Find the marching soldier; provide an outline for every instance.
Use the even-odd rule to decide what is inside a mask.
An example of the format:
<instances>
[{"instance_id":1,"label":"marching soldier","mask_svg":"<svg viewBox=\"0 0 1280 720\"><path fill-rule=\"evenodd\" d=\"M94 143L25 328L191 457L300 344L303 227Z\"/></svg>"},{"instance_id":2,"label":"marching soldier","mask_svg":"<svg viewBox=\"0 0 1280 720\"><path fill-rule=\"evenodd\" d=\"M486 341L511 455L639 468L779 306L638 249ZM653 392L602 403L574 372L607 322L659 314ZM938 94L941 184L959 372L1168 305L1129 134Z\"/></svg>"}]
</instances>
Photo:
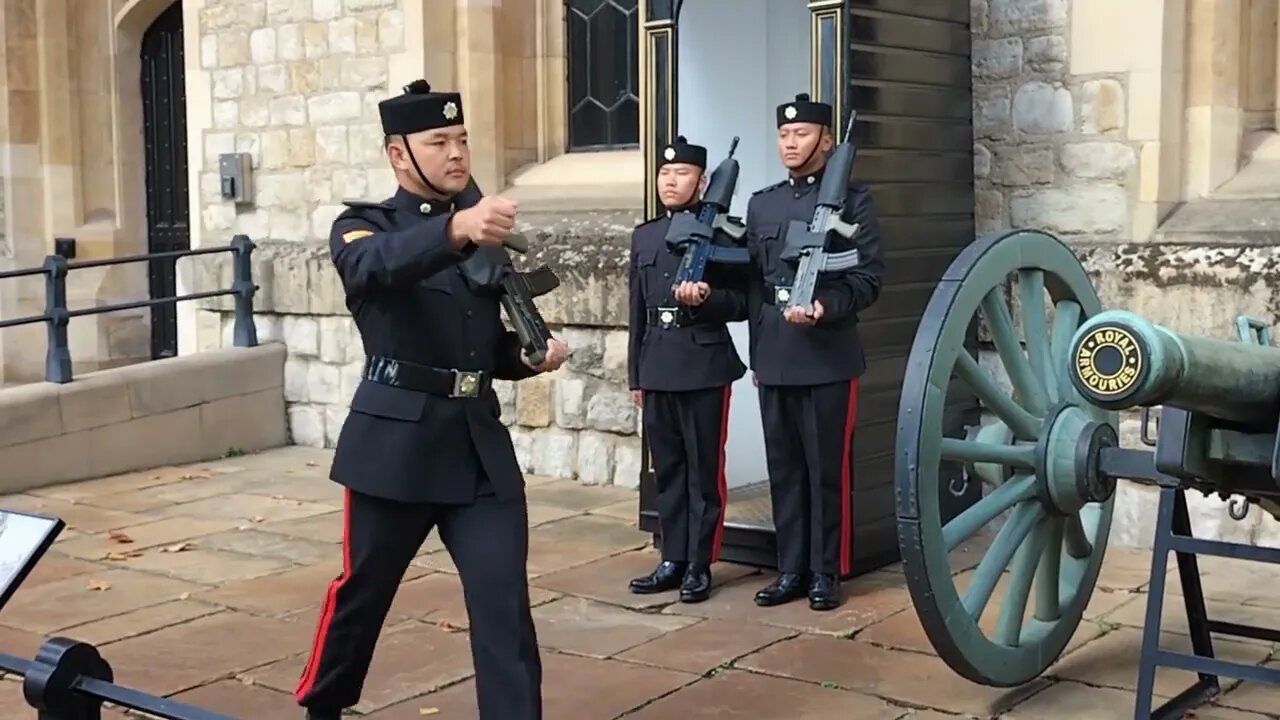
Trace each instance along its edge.
<instances>
[{"instance_id":1,"label":"marching soldier","mask_svg":"<svg viewBox=\"0 0 1280 720\"><path fill-rule=\"evenodd\" d=\"M338 720L342 710L358 702L380 630L406 568L432 529L437 529L457 567L466 599L480 717L486 720L535 720L541 718L541 668L527 586L527 513L523 479L491 385L494 379L517 380L557 368L567 357L567 346L553 339L543 364L531 367L514 334L503 329L496 292L474 281L467 265L486 257L512 231L516 203L495 196L461 210L451 201L470 179L470 156L460 94L435 92L421 79L379 105L388 157L400 188L385 202L351 202L331 227L331 255L367 353L366 365L338 442L330 477L345 488L342 570L326 593L311 656L297 685L296 698L311 720Z\"/></svg>"},{"instance_id":2,"label":"marching soldier","mask_svg":"<svg viewBox=\"0 0 1280 720\"><path fill-rule=\"evenodd\" d=\"M847 272L821 275L811 308L794 307L783 313L796 267L780 258L789 221L810 222L828 156L834 145L832 107L801 94L776 109L778 151L790 177L756 192L748 202L747 237L759 272L751 286L751 364L759 392L778 552L779 577L754 597L759 606L778 605L807 595L814 610L830 610L841 604L840 579L851 572L851 458L859 376L865 371L864 353L857 326L859 313L873 304L879 295L884 267L878 222L867 188L854 184L848 188L843 218L859 226L852 243L832 233L826 243L832 253L858 247L862 262Z\"/></svg>"},{"instance_id":3,"label":"marching soldier","mask_svg":"<svg viewBox=\"0 0 1280 720\"><path fill-rule=\"evenodd\" d=\"M666 237L672 214L694 207L705 184L707 150L680 139L663 149L658 161L657 191L666 213L637 227L632 234L628 372L634 401L643 408L643 431L653 458L657 484L663 559L649 575L631 580L630 591L642 594L679 589L681 602L699 602L709 597L711 582L710 565L718 559L726 503L725 454L731 384L746 372L724 323L747 319L742 281L733 282L725 264L709 264L706 273L716 284L684 282L673 293L673 279L682 257L669 250Z\"/></svg>"}]
</instances>

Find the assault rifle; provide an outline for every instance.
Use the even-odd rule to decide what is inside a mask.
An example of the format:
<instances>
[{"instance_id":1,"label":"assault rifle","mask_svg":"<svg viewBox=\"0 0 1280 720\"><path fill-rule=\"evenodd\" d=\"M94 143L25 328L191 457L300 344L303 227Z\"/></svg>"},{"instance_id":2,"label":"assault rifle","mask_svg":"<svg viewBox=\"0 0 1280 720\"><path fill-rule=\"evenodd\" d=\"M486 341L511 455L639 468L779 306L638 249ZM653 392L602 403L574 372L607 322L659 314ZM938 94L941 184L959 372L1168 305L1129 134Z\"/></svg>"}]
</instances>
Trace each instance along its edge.
<instances>
[{"instance_id":1,"label":"assault rifle","mask_svg":"<svg viewBox=\"0 0 1280 720\"><path fill-rule=\"evenodd\" d=\"M538 365L545 359L549 340L553 337L532 299L547 293L559 286L560 280L550 268L544 265L528 272L516 271L507 249L522 253L527 252L528 242L523 236L514 233L504 240L503 246L480 246L462 265L463 273L477 285L499 288L500 302L517 336L522 349L532 365ZM461 208L473 207L484 196L472 178L466 188L455 197L455 205Z\"/></svg>"},{"instance_id":2,"label":"assault rifle","mask_svg":"<svg viewBox=\"0 0 1280 720\"><path fill-rule=\"evenodd\" d=\"M665 239L671 251L683 254L672 285L673 290L684 282L702 282L707 263L748 264L751 260L746 247L715 245L713 239L716 230L721 230L735 240L741 239L746 227L736 222L727 215L737 183L739 165L733 156L740 138L734 136L727 157L712 173L697 212L680 212L673 216Z\"/></svg>"},{"instance_id":3,"label":"assault rifle","mask_svg":"<svg viewBox=\"0 0 1280 720\"><path fill-rule=\"evenodd\" d=\"M843 238L852 240L858 229L858 224L845 222L842 217L845 207L852 164L856 150L850 137L857 116L855 111L850 118L845 137L830 156L818 191L817 206L809 223L794 220L790 222L786 234L781 259L798 264L795 277L786 298L784 310L793 307L811 308L819 273L844 271L859 264L861 255L857 249L831 253L826 250L826 240L829 232L833 231Z\"/></svg>"}]
</instances>

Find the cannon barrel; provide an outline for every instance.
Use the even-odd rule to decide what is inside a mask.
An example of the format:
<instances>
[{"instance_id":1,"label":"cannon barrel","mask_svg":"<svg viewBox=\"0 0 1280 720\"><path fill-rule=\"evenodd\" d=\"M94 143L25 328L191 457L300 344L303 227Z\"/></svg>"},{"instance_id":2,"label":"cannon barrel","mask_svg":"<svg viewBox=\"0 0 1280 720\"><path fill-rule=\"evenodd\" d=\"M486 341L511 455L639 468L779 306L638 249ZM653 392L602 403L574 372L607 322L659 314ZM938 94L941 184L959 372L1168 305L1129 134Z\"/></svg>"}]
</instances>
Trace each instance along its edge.
<instances>
[{"instance_id":1,"label":"cannon barrel","mask_svg":"<svg viewBox=\"0 0 1280 720\"><path fill-rule=\"evenodd\" d=\"M1252 426L1267 432L1274 431L1280 415L1280 348L1244 342L1181 335L1127 311L1107 311L1094 316L1080 326L1070 343L1071 381L1086 402L1113 411L1160 405L1176 407L1228 422Z\"/></svg>"}]
</instances>

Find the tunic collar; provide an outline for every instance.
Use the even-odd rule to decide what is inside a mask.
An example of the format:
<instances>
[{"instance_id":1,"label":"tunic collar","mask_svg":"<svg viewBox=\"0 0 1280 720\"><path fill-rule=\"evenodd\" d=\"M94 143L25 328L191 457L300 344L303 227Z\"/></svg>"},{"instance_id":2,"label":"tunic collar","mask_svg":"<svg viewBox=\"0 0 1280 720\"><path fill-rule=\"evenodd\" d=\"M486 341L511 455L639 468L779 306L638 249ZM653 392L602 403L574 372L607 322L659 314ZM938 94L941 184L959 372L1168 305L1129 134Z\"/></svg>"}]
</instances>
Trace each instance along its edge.
<instances>
[{"instance_id":1,"label":"tunic collar","mask_svg":"<svg viewBox=\"0 0 1280 720\"><path fill-rule=\"evenodd\" d=\"M448 212L454 208L452 199L441 199L424 197L411 192L402 187L397 190L392 200L396 208L403 212L425 216L435 216Z\"/></svg>"}]
</instances>

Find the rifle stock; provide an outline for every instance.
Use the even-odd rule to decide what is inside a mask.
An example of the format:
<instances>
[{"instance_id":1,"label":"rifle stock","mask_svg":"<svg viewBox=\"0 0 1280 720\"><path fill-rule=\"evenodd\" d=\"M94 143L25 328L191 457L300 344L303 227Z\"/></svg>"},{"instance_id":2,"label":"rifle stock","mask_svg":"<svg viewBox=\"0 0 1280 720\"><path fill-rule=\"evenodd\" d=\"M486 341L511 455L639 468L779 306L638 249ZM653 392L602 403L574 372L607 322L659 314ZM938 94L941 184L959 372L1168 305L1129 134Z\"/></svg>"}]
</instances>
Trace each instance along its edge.
<instances>
[{"instance_id":1,"label":"rifle stock","mask_svg":"<svg viewBox=\"0 0 1280 720\"><path fill-rule=\"evenodd\" d=\"M816 207L810 222L792 221L788 225L781 259L796 263L796 272L784 308L801 307L810 313L819 273L844 271L859 264L860 256L857 249L833 253L826 250L827 236L832 232L847 240L852 240L858 229L857 223L849 223L842 219L848 193L849 181L856 149L852 141L852 130L856 120L856 111L851 114L844 138L832 153L827 163L818 191Z\"/></svg>"}]
</instances>

